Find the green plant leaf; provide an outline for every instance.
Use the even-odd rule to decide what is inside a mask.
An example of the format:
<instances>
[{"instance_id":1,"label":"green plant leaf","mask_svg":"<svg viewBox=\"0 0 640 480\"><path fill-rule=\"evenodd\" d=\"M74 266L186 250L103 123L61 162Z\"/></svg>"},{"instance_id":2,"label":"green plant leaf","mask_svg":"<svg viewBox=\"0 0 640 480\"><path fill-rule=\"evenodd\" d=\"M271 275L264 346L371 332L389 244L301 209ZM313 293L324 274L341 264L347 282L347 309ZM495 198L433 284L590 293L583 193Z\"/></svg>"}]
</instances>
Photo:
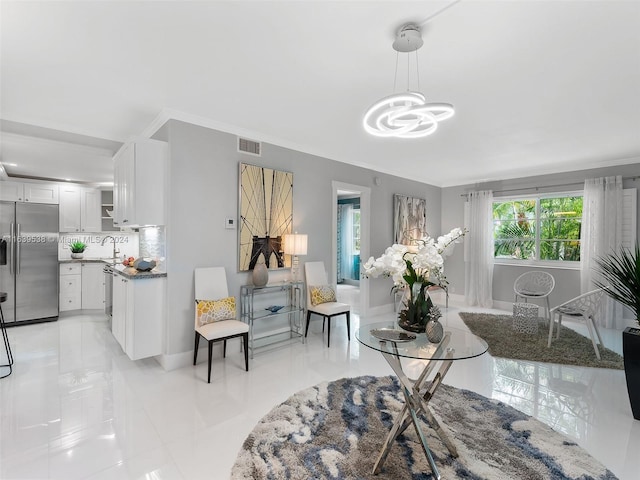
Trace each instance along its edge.
<instances>
[{"instance_id":1,"label":"green plant leaf","mask_svg":"<svg viewBox=\"0 0 640 480\"><path fill-rule=\"evenodd\" d=\"M597 280L594 282L598 287L603 288L610 297L630 308L634 313L636 317L636 321L640 324L640 246L637 242L633 251L624 247L605 256L596 258L596 270L602 277L604 281Z\"/></svg>"}]
</instances>

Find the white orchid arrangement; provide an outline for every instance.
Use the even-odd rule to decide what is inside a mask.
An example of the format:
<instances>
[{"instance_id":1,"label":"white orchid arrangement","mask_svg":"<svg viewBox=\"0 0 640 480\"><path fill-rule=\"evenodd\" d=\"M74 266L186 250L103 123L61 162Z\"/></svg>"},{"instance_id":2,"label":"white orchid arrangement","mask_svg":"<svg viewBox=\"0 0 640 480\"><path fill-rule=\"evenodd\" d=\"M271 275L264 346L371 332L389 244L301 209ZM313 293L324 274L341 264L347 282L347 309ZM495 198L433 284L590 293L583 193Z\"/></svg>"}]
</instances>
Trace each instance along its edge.
<instances>
[{"instance_id":1,"label":"white orchid arrangement","mask_svg":"<svg viewBox=\"0 0 640 480\"><path fill-rule=\"evenodd\" d=\"M395 244L387 248L384 254L375 260L372 256L363 266L363 274L368 277L388 276L392 278L396 287L407 285L411 288L415 282L419 281L427 286L436 284L432 280L436 280L439 286L446 282L443 272L444 258L452 254L456 243L460 243L468 230L454 227L450 232L435 239L429 236L416 240L417 246L410 246Z\"/></svg>"},{"instance_id":2,"label":"white orchid arrangement","mask_svg":"<svg viewBox=\"0 0 640 480\"><path fill-rule=\"evenodd\" d=\"M434 285L446 286L447 282L443 272L444 258L452 254L455 244L461 241L467 230L455 228L450 232L440 237L436 240L428 236L418 240L416 246L408 246L395 244L388 248L383 255L376 259L372 257L363 265L363 274L368 277L388 276L393 278L394 286L392 290L408 286L409 295L405 300L405 307L399 314L399 325L412 331L423 331L427 321L432 317L439 318L442 314L433 304L427 292L428 287Z\"/></svg>"}]
</instances>

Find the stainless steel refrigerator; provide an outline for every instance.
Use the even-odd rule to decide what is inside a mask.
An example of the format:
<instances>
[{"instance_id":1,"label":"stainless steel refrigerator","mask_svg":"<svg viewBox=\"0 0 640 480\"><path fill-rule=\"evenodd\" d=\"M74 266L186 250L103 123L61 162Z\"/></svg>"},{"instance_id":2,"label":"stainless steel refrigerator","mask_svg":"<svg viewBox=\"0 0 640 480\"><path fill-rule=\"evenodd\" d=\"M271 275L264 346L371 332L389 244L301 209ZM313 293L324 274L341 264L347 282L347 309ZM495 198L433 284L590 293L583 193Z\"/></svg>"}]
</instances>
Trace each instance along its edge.
<instances>
[{"instance_id":1,"label":"stainless steel refrigerator","mask_svg":"<svg viewBox=\"0 0 640 480\"><path fill-rule=\"evenodd\" d=\"M5 321L9 324L42 320L55 320L59 315L58 293L58 205L9 202L0 202L0 291L8 293L7 301L2 304Z\"/></svg>"}]
</instances>

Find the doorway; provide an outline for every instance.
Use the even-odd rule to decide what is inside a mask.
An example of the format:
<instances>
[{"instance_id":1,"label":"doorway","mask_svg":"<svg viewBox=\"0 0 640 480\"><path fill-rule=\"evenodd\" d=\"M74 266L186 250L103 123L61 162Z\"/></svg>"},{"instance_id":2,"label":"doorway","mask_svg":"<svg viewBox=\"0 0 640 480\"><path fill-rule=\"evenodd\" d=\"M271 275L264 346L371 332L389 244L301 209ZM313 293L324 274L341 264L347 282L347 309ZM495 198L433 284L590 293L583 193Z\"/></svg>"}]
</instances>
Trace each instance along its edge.
<instances>
[{"instance_id":1,"label":"doorway","mask_svg":"<svg viewBox=\"0 0 640 480\"><path fill-rule=\"evenodd\" d=\"M368 281L360 277L360 264L368 258L369 250L369 221L370 189L367 187L336 182L332 182L333 190L333 236L332 277L337 285L337 291L338 301L351 304L354 312L361 314L365 313L368 307Z\"/></svg>"}]
</instances>

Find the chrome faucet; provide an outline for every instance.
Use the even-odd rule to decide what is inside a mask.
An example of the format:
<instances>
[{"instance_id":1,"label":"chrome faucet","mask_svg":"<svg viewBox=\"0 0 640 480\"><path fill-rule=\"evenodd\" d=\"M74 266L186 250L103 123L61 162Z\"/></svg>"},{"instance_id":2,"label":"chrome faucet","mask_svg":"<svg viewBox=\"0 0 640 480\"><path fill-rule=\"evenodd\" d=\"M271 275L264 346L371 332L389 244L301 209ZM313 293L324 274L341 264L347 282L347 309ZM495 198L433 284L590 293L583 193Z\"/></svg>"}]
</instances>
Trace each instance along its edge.
<instances>
[{"instance_id":1,"label":"chrome faucet","mask_svg":"<svg viewBox=\"0 0 640 480\"><path fill-rule=\"evenodd\" d=\"M113 258L112 256L114 263L115 263L117 259L117 254L118 256L119 252L116 248L116 240L113 236L109 235L108 235L103 238L101 245L104 245L108 238L112 239L113 243Z\"/></svg>"}]
</instances>

